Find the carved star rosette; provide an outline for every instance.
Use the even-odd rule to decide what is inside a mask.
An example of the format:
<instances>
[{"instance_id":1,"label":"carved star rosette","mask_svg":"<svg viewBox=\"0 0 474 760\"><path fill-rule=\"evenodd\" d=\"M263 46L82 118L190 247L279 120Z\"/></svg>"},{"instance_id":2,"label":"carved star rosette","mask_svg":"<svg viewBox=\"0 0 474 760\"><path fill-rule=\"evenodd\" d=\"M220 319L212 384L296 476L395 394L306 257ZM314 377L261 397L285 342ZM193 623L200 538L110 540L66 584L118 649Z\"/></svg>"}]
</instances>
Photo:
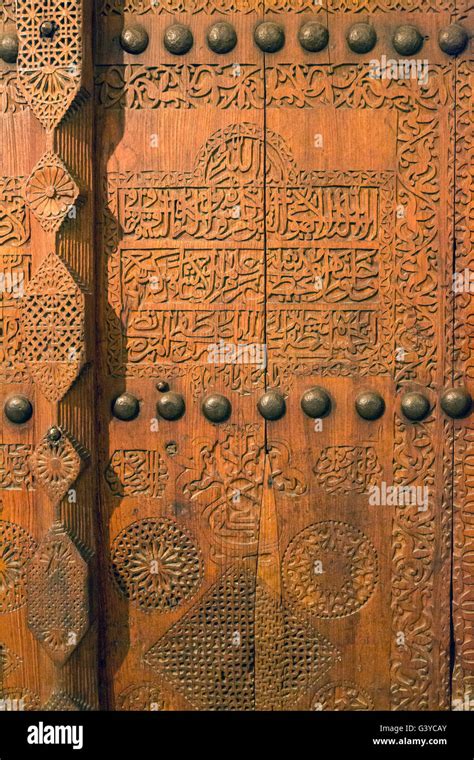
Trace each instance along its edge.
<instances>
[{"instance_id":1,"label":"carved star rosette","mask_svg":"<svg viewBox=\"0 0 474 760\"><path fill-rule=\"evenodd\" d=\"M57 232L79 197L79 188L65 165L53 151L46 152L33 169L24 186L23 193L25 200L31 211L38 220L44 230L50 232Z\"/></svg>"},{"instance_id":2,"label":"carved star rosette","mask_svg":"<svg viewBox=\"0 0 474 760\"><path fill-rule=\"evenodd\" d=\"M69 434L61 428L54 428L46 433L30 457L30 466L37 483L48 495L53 505L57 505L66 494L79 476L88 457L88 452Z\"/></svg>"},{"instance_id":3,"label":"carved star rosette","mask_svg":"<svg viewBox=\"0 0 474 760\"><path fill-rule=\"evenodd\" d=\"M61 400L79 374L86 361L85 322L86 294L77 280L62 259L54 253L50 253L43 261L26 289L20 308L20 326L21 348L24 361L30 374L45 397L52 402Z\"/></svg>"},{"instance_id":4,"label":"carved star rosette","mask_svg":"<svg viewBox=\"0 0 474 760\"><path fill-rule=\"evenodd\" d=\"M28 565L27 574L27 617L30 630L56 664L62 666L78 646L89 626L88 571L88 563L83 549L60 522L56 522L52 526Z\"/></svg>"}]
</instances>

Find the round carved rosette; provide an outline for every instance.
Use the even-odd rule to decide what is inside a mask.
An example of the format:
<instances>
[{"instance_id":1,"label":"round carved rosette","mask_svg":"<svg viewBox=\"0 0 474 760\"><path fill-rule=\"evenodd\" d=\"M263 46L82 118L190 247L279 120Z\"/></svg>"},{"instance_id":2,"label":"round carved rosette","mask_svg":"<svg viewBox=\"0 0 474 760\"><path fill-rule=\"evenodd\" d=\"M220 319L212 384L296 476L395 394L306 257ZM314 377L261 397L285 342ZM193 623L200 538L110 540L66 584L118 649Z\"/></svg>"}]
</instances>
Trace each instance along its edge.
<instances>
[{"instance_id":1,"label":"round carved rosette","mask_svg":"<svg viewBox=\"0 0 474 760\"><path fill-rule=\"evenodd\" d=\"M195 594L202 580L203 562L194 538L174 521L166 518L148 518L132 523L115 538L112 548L112 574L120 590L130 601L146 612L160 611L168 612L174 609Z\"/></svg>"},{"instance_id":2,"label":"round carved rosette","mask_svg":"<svg viewBox=\"0 0 474 760\"><path fill-rule=\"evenodd\" d=\"M371 597L378 579L378 565L376 551L369 538L357 528L347 523L329 520L311 525L299 533L290 543L285 553L283 564L283 582L289 602L319 618L340 618L357 612Z\"/></svg>"}]
</instances>

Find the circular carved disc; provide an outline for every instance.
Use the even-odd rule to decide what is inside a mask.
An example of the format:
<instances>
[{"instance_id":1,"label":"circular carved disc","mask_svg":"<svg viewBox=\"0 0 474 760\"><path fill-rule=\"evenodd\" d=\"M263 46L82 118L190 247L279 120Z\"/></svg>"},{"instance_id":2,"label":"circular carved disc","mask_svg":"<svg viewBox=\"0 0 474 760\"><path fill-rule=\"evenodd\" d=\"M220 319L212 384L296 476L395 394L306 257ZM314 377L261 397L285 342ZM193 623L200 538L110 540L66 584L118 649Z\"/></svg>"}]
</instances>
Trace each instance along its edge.
<instances>
[{"instance_id":1,"label":"circular carved disc","mask_svg":"<svg viewBox=\"0 0 474 760\"><path fill-rule=\"evenodd\" d=\"M113 575L122 593L142 610L168 612L174 609L187 599L195 594L201 582L203 569L201 556L193 537L169 518L148 518L132 523L115 538L112 547L112 569Z\"/></svg>"},{"instance_id":2,"label":"circular carved disc","mask_svg":"<svg viewBox=\"0 0 474 760\"><path fill-rule=\"evenodd\" d=\"M285 554L283 564L283 582L289 601L299 608L303 609L320 618L338 618L355 613L368 601L374 590L378 576L378 565L376 552L370 540L357 528L349 524L337 521L328 520L311 525L299 533L290 543Z\"/></svg>"}]
</instances>

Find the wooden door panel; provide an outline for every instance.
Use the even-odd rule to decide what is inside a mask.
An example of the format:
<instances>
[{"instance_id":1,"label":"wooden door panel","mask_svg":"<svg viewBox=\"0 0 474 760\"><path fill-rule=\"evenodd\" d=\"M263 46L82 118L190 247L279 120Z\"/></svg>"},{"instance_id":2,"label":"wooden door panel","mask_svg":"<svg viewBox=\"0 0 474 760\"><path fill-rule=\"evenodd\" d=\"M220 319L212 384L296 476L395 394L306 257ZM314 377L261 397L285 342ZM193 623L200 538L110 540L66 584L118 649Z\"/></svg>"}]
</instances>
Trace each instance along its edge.
<instances>
[{"instance_id":1,"label":"wooden door panel","mask_svg":"<svg viewBox=\"0 0 474 760\"><path fill-rule=\"evenodd\" d=\"M451 276L453 152L454 148L453 99L454 69L436 45L438 29L449 21L447 15L373 14L370 19L377 31L378 43L365 57L349 51L344 37L351 24L362 20L359 14L328 14L330 42L326 54L333 66L302 53L296 39L298 26L309 19L289 13L283 24L288 31L286 47L266 59L266 143L279 139L285 146L289 170L283 184L267 181L267 333L269 382L288 398L285 418L267 425L268 444L289 450L289 467L299 472L299 490L285 495L276 489L283 602L299 609L338 650L329 671L303 695L299 706L308 709L443 709L449 705L449 577L451 524L448 508L452 430L439 408L439 394L450 381L451 354L444 338L452 316L450 293ZM419 56L427 59L429 74L425 85L413 80L380 79L371 75L370 59L394 54L389 39L400 23L414 23L428 38ZM313 385L323 387L332 399L331 413L316 421L303 414L299 400ZM401 396L415 390L427 396L432 410L423 422L412 423L401 413ZM385 414L374 422L358 417L354 404L359 392L377 391L385 401ZM397 488L420 487L420 504L409 504L386 496L374 504L369 497L371 488ZM282 23L269 4L266 18Z\"/></svg>"},{"instance_id":2,"label":"wooden door panel","mask_svg":"<svg viewBox=\"0 0 474 760\"><path fill-rule=\"evenodd\" d=\"M118 709L252 709L254 702L253 647L254 571L263 477L264 426L255 404L264 383L264 179L263 58L242 27L256 24L257 15L230 14L240 39L234 52L218 57L205 44L205 31L215 19L209 14L189 15L159 13L140 18L152 41L139 63L119 50L117 36L121 21L126 26L133 19L104 16L101 21L96 79L100 118L101 184L103 188L101 352L102 372L102 487L105 554L112 569L103 579L107 662L108 704ZM166 54L161 39L170 22L190 25L196 42L187 57ZM186 409L181 419L169 422L157 415L158 384L165 382L185 399ZM200 408L205 397L213 392L225 395L233 406L230 418L219 425L207 421ZM140 400L140 414L134 421L109 420L112 400L126 390ZM147 574L149 563L158 562L161 575ZM241 348L250 349L229 362L229 353ZM215 667L222 669L222 684L213 677Z\"/></svg>"}]
</instances>

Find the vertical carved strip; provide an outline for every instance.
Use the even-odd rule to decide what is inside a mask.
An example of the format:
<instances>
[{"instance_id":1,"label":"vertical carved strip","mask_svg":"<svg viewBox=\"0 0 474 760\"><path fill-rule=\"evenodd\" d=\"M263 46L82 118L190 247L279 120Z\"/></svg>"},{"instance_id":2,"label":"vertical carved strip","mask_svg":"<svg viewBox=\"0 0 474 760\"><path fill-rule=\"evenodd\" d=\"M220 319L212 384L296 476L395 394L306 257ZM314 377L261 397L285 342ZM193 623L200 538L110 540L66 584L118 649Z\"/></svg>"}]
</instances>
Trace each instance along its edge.
<instances>
[{"instance_id":1,"label":"vertical carved strip","mask_svg":"<svg viewBox=\"0 0 474 760\"><path fill-rule=\"evenodd\" d=\"M455 657L452 686L452 705L455 710L474 710L474 487L474 423L472 416L468 420L455 423L454 462L454 499L453 616L455 647ZM472 304L472 274L474 266L474 178L473 99L474 67L472 62L463 61L457 68L456 117L456 163L455 276L464 286L455 288L454 300L455 306L454 340L455 346L454 379L456 383L465 384L473 394L474 390L474 315Z\"/></svg>"},{"instance_id":2,"label":"vertical carved strip","mask_svg":"<svg viewBox=\"0 0 474 760\"><path fill-rule=\"evenodd\" d=\"M89 597L90 574L94 572L96 477L94 426L94 364L89 363L92 353L94 258L93 169L93 106L88 94L91 90L92 63L86 42L91 36L91 0L67 4L54 0L17 0L17 24L19 39L18 76L20 90L43 128L30 119L38 140L31 146L31 170L22 187L22 196L31 217L32 264L33 276L22 299L20 328L22 356L35 392L35 437L29 463L37 485L34 495L38 547L30 563L27 578L27 618L30 631L49 659L43 663L41 703L47 710L98 708L97 651L94 604Z\"/></svg>"}]
</instances>

